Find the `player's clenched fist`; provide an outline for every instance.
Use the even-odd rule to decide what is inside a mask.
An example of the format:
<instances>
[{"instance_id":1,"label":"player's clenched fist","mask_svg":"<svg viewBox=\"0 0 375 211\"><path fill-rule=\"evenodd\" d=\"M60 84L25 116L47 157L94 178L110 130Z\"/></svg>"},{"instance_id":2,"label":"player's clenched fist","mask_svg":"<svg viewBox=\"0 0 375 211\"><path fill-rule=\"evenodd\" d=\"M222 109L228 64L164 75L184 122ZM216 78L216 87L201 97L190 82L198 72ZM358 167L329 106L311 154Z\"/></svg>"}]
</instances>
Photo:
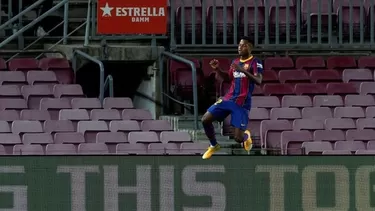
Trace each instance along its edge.
<instances>
[{"instance_id":1,"label":"player's clenched fist","mask_svg":"<svg viewBox=\"0 0 375 211\"><path fill-rule=\"evenodd\" d=\"M211 60L209 64L210 64L210 65L214 70L218 69L219 65L219 61L215 59Z\"/></svg>"}]
</instances>

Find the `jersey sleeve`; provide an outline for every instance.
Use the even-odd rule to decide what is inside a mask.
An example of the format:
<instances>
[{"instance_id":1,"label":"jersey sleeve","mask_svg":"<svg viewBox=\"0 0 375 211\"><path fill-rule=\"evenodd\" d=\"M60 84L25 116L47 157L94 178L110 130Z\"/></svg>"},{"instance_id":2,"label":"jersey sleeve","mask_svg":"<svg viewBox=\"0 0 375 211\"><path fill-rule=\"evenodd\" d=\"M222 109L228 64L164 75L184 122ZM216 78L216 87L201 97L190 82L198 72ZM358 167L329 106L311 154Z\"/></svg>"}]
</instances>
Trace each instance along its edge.
<instances>
[{"instance_id":1,"label":"jersey sleeve","mask_svg":"<svg viewBox=\"0 0 375 211\"><path fill-rule=\"evenodd\" d=\"M228 72L230 80L231 79L233 79L233 74L234 70L230 65ZM236 61L234 60L232 60L231 65Z\"/></svg>"},{"instance_id":2,"label":"jersey sleeve","mask_svg":"<svg viewBox=\"0 0 375 211\"><path fill-rule=\"evenodd\" d=\"M256 58L254 62L254 66L253 70L254 68L254 73L252 73L256 76L259 74L263 74L263 65L261 61L262 60L257 59Z\"/></svg>"}]
</instances>

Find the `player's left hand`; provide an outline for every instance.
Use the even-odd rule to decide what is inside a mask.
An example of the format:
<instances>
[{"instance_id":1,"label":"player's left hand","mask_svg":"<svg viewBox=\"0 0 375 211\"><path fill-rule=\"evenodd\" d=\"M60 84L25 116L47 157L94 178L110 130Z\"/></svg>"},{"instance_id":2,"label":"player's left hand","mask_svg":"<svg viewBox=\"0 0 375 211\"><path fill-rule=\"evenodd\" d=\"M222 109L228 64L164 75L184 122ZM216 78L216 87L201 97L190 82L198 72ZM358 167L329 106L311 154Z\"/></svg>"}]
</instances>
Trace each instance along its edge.
<instances>
[{"instance_id":1,"label":"player's left hand","mask_svg":"<svg viewBox=\"0 0 375 211\"><path fill-rule=\"evenodd\" d=\"M241 72L245 72L245 71L239 64L233 63L231 64L231 68L235 69L237 71Z\"/></svg>"}]
</instances>

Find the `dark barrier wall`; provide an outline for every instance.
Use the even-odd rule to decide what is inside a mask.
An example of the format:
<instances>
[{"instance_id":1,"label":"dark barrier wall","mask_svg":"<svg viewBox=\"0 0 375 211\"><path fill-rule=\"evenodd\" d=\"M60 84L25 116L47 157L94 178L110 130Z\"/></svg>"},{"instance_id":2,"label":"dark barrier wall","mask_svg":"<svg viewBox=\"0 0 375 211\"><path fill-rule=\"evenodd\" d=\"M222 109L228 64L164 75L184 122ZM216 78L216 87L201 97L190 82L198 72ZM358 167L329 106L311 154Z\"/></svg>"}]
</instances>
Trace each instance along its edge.
<instances>
[{"instance_id":1,"label":"dark barrier wall","mask_svg":"<svg viewBox=\"0 0 375 211\"><path fill-rule=\"evenodd\" d=\"M375 172L374 157L366 156L352 157L348 156L318 157L260 157L252 156L234 157L215 157L211 160L205 162L199 157L164 157L122 156L102 157L98 156L88 157L83 156L71 157L4 157L0 159L0 210L28 211L131 211L135 210L142 211L154 210L159 211L219 211L223 210L232 211L283 211L312 211L361 210L365 211L374 210L375 204L374 186L375 182Z\"/></svg>"}]
</instances>

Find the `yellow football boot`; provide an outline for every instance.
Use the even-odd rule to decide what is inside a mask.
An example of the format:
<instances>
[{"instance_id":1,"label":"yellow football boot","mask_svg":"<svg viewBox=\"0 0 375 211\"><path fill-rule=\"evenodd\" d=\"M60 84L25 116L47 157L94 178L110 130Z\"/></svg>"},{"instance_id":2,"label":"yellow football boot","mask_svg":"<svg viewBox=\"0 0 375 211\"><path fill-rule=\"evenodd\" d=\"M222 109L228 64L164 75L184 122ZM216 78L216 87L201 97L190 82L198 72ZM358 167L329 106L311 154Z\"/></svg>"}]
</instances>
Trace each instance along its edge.
<instances>
[{"instance_id":1,"label":"yellow football boot","mask_svg":"<svg viewBox=\"0 0 375 211\"><path fill-rule=\"evenodd\" d=\"M248 137L248 139L243 142L243 146L246 151L249 152L252 148L253 145L251 144L253 143L251 138L251 134L249 130L247 130L244 132Z\"/></svg>"},{"instance_id":2,"label":"yellow football boot","mask_svg":"<svg viewBox=\"0 0 375 211\"><path fill-rule=\"evenodd\" d=\"M220 146L221 145L217 144L214 146L209 146L206 152L203 154L202 159L207 159L211 158L212 155L216 152L220 150Z\"/></svg>"}]
</instances>

